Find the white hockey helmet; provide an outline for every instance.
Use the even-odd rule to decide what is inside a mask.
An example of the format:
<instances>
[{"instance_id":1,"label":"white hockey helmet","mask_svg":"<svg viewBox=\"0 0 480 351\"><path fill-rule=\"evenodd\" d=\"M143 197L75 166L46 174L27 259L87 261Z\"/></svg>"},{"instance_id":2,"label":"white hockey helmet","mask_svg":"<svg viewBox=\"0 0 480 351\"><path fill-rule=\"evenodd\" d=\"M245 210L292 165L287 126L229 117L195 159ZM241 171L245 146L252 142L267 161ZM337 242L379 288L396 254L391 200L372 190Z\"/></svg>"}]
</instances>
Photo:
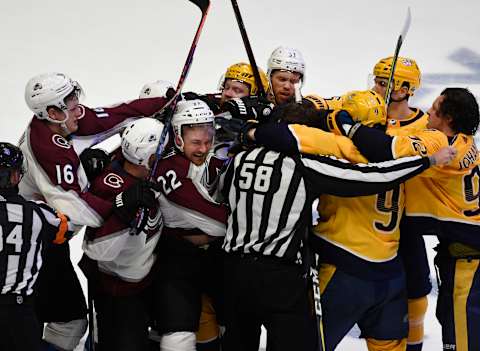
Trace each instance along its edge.
<instances>
[{"instance_id":1,"label":"white hockey helmet","mask_svg":"<svg viewBox=\"0 0 480 351\"><path fill-rule=\"evenodd\" d=\"M214 128L214 122L215 118L214 114L207 104L203 101L198 99L193 100L187 100L179 101L174 112L171 123L175 137L175 144L179 150L183 152L184 141L182 135L182 127L185 126L211 124Z\"/></svg>"},{"instance_id":2,"label":"white hockey helmet","mask_svg":"<svg viewBox=\"0 0 480 351\"><path fill-rule=\"evenodd\" d=\"M162 97L167 98L167 92L170 88L174 89L173 85L171 82L163 80L156 80L158 81L151 82L144 85L141 90L139 96L139 98L145 98Z\"/></svg>"},{"instance_id":3,"label":"white hockey helmet","mask_svg":"<svg viewBox=\"0 0 480 351\"><path fill-rule=\"evenodd\" d=\"M68 119L67 106L65 98L74 92L80 101L83 97L84 93L82 88L78 83L64 74L54 72L52 73L40 74L30 79L27 84L25 90L25 100L30 110L34 113L37 118L47 120L54 123L63 123ZM66 116L65 120L61 121L55 120L49 117L47 109L52 106L56 107L65 112Z\"/></svg>"},{"instance_id":4,"label":"white hockey helmet","mask_svg":"<svg viewBox=\"0 0 480 351\"><path fill-rule=\"evenodd\" d=\"M152 118L140 118L128 124L122 134L121 146L123 156L131 163L144 166L148 169L150 169L149 162L152 155L156 152L164 126L164 124L156 119ZM168 142L168 132L163 143L165 146Z\"/></svg>"},{"instance_id":5,"label":"white hockey helmet","mask_svg":"<svg viewBox=\"0 0 480 351\"><path fill-rule=\"evenodd\" d=\"M271 86L271 78L272 72L276 70L280 70L299 73L301 76L302 85L305 79L305 62L303 56L300 51L294 48L280 46L275 49L272 53L268 61L267 66L267 77Z\"/></svg>"}]
</instances>

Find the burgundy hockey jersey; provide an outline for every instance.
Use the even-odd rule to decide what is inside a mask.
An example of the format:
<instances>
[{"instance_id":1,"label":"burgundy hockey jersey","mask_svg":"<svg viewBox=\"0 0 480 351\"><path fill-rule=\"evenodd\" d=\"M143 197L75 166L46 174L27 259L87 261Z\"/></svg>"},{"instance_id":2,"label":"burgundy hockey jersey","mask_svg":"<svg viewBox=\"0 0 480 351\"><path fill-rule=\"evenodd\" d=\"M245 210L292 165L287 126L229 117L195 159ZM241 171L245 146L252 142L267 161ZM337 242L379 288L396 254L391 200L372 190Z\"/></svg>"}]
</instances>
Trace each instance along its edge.
<instances>
[{"instance_id":1,"label":"burgundy hockey jersey","mask_svg":"<svg viewBox=\"0 0 480 351\"><path fill-rule=\"evenodd\" d=\"M132 229L114 214L112 214L105 218L102 226L98 228L88 227L84 238L83 249L86 255L91 259L96 261L97 280L98 286L102 291L112 295L124 295L136 292L142 289L150 283L156 259L155 249L159 240L162 228L162 216L158 206L150 211L146 227L137 235L131 234ZM112 163L93 183L90 189L91 194L112 202L116 195L133 185L139 180L125 172L121 166L121 161L117 160Z\"/></svg>"},{"instance_id":2,"label":"burgundy hockey jersey","mask_svg":"<svg viewBox=\"0 0 480 351\"><path fill-rule=\"evenodd\" d=\"M20 184L20 193L28 199L45 199L47 203L67 214L74 224L97 227L101 225L103 217L108 216L112 203L88 192L88 181L84 170L70 140L52 132L46 123L34 117L20 141L20 145L28 164L28 171ZM81 105L85 112L83 117L78 122L79 128L76 135L81 136L94 135L108 130L129 118L152 115L163 107L167 101L163 98L151 98L149 99L140 99L106 108L98 108L92 109Z\"/></svg>"},{"instance_id":3,"label":"burgundy hockey jersey","mask_svg":"<svg viewBox=\"0 0 480 351\"><path fill-rule=\"evenodd\" d=\"M223 165L223 161L219 159L212 153L208 155L207 159L203 165L197 166L188 160L182 153L172 152L159 162L158 168L154 178L161 185L162 193L160 204L165 225L170 231L175 228L180 229L196 229L208 235L216 237L224 236L226 229L227 210L225 206L214 201L212 197L218 174Z\"/></svg>"}]
</instances>

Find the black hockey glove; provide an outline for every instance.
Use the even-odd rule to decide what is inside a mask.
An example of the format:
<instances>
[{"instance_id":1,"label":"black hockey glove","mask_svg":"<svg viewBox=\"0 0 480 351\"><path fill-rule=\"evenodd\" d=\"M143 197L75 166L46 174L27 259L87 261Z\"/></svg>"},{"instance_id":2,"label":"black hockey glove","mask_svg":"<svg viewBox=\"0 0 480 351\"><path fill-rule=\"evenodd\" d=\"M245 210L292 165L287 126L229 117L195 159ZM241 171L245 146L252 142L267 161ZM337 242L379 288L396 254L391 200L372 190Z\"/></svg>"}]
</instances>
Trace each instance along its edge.
<instances>
[{"instance_id":1,"label":"black hockey glove","mask_svg":"<svg viewBox=\"0 0 480 351\"><path fill-rule=\"evenodd\" d=\"M191 100L195 100L197 99L202 101L206 103L213 112L215 114L217 114L221 112L220 108L216 101L215 100L214 95L208 94L203 94L201 95L194 92L184 92L186 93L182 93L182 98L187 101Z\"/></svg>"},{"instance_id":2,"label":"black hockey glove","mask_svg":"<svg viewBox=\"0 0 480 351\"><path fill-rule=\"evenodd\" d=\"M249 120L244 122L237 137L237 141L242 145L248 147L254 146L256 142L248 137L248 132L253 129L257 127L259 123L257 120Z\"/></svg>"},{"instance_id":3,"label":"black hockey glove","mask_svg":"<svg viewBox=\"0 0 480 351\"><path fill-rule=\"evenodd\" d=\"M265 99L259 98L255 96L249 96L247 97L230 99L223 104L223 108L231 114L233 118L244 120L258 120L259 122L263 122L268 121L268 118L274 108L274 104L269 101Z\"/></svg>"},{"instance_id":4,"label":"black hockey glove","mask_svg":"<svg viewBox=\"0 0 480 351\"><path fill-rule=\"evenodd\" d=\"M109 165L111 161L111 156L103 150L101 149L87 148L81 153L79 157L82 165L86 173L88 179L91 181L101 173L105 167Z\"/></svg>"},{"instance_id":5,"label":"black hockey glove","mask_svg":"<svg viewBox=\"0 0 480 351\"><path fill-rule=\"evenodd\" d=\"M130 224L135 217L139 208L143 208L150 209L155 207L156 202L155 195L151 187L151 183L144 181L139 181L127 189L117 195L114 200L114 214L124 223Z\"/></svg>"}]
</instances>

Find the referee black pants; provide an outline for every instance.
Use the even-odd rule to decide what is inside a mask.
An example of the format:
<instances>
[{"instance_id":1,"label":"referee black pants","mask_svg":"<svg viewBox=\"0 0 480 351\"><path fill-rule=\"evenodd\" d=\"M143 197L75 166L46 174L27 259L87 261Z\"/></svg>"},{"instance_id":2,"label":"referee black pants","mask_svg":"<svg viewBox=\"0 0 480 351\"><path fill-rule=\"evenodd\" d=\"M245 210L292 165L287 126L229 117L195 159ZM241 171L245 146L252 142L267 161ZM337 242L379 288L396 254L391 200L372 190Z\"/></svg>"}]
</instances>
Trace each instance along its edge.
<instances>
[{"instance_id":1,"label":"referee black pants","mask_svg":"<svg viewBox=\"0 0 480 351\"><path fill-rule=\"evenodd\" d=\"M41 337L41 330L40 325L36 317L32 302L18 302L15 296L11 295L7 296L0 294L0 350L11 351L38 351L40 347Z\"/></svg>"},{"instance_id":2,"label":"referee black pants","mask_svg":"<svg viewBox=\"0 0 480 351\"><path fill-rule=\"evenodd\" d=\"M283 351L300 350L307 351L316 349L315 319L309 297L308 284L302 273L302 267L276 258L247 255L226 254L225 263L225 322L226 326L225 343L225 349L229 351L258 351L261 328L263 324L267 331L267 347L269 351Z\"/></svg>"}]
</instances>

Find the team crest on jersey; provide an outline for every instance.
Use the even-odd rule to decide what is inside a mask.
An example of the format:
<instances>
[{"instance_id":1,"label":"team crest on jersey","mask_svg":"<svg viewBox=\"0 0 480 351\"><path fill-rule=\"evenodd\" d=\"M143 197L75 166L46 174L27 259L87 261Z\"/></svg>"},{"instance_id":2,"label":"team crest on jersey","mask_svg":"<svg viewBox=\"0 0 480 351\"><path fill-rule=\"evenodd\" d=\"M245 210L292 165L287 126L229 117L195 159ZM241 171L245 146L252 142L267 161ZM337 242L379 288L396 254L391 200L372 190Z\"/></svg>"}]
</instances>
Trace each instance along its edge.
<instances>
[{"instance_id":1,"label":"team crest on jersey","mask_svg":"<svg viewBox=\"0 0 480 351\"><path fill-rule=\"evenodd\" d=\"M114 173L110 173L106 175L103 180L104 184L110 187L118 189L119 188L121 188L124 183L124 181L121 177Z\"/></svg>"},{"instance_id":2,"label":"team crest on jersey","mask_svg":"<svg viewBox=\"0 0 480 351\"><path fill-rule=\"evenodd\" d=\"M62 148L69 149L71 148L71 145L65 138L58 134L54 134L52 137L52 142L57 146Z\"/></svg>"},{"instance_id":3,"label":"team crest on jersey","mask_svg":"<svg viewBox=\"0 0 480 351\"><path fill-rule=\"evenodd\" d=\"M402 61L403 65L408 66L412 66L413 64L411 60L407 58L404 58Z\"/></svg>"}]
</instances>

